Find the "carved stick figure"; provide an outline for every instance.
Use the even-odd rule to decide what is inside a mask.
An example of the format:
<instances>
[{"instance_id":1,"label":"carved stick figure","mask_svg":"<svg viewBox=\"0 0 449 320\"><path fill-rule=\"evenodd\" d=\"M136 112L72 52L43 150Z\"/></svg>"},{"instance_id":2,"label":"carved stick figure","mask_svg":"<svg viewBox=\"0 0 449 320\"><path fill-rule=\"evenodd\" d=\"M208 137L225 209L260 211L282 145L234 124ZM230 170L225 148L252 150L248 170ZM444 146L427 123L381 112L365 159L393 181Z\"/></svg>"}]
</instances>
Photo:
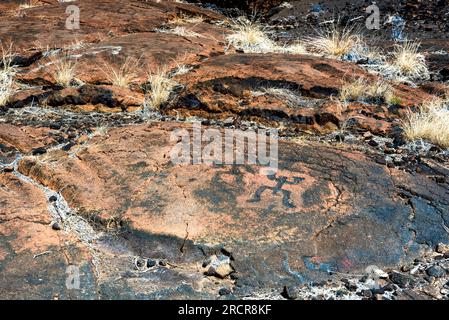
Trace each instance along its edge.
<instances>
[{"instance_id":1,"label":"carved stick figure","mask_svg":"<svg viewBox=\"0 0 449 320\"><path fill-rule=\"evenodd\" d=\"M283 185L297 185L306 179L298 177L293 177L293 179L291 182L286 176L281 176L277 178L275 174L273 175L269 175L268 178L273 181L276 181L277 183L275 187L271 187L264 185L258 188L255 193L252 199L249 200L250 203L260 202L262 194L267 190L271 190L273 195L277 195L280 192L282 192L283 198L282 202L285 207L292 208L296 207L291 201L290 196L291 198L291 191L283 189Z\"/></svg>"}]
</instances>

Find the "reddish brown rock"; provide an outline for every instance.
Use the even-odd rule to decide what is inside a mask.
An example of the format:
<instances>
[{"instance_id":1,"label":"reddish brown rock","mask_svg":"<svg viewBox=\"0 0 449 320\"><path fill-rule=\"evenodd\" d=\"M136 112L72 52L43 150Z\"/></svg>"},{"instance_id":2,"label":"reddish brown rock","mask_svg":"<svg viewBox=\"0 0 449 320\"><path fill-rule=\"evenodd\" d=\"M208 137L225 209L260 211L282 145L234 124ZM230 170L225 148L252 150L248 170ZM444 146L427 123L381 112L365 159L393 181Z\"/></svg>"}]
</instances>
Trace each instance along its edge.
<instances>
[{"instance_id":1,"label":"reddish brown rock","mask_svg":"<svg viewBox=\"0 0 449 320\"><path fill-rule=\"evenodd\" d=\"M310 129L326 131L325 124L330 123L341 127L346 120L362 114L377 116L368 120L372 122L372 130L377 133L386 134L384 129L389 127L388 121L399 116L390 113L387 106L371 104L356 104L360 108L353 113L342 104L334 100L330 102L323 99L337 98L342 86L357 77L372 77L355 64L306 55L254 54L233 54L215 57L204 63L197 69L179 78L179 82L187 84L187 90L183 92L177 102L167 109L167 114L176 115L180 112L186 116L196 116L215 119L224 119L231 117L246 120L254 120L271 126L281 122L287 123L291 128ZM398 84L394 91L403 106L415 105L430 97L426 92ZM288 97L265 94L254 94L268 88L289 89L295 96L289 104Z\"/></svg>"},{"instance_id":2,"label":"reddish brown rock","mask_svg":"<svg viewBox=\"0 0 449 320\"><path fill-rule=\"evenodd\" d=\"M22 153L30 153L34 149L40 148L51 144L55 142L54 138L49 134L51 130L44 128L36 128L24 126L20 127L8 124L0 124L0 144L4 145L4 146L13 148L17 150Z\"/></svg>"},{"instance_id":3,"label":"reddish brown rock","mask_svg":"<svg viewBox=\"0 0 449 320\"><path fill-rule=\"evenodd\" d=\"M112 35L116 36L139 32L148 32L162 25L170 13L181 12L192 15L200 15L209 20L213 19L220 20L222 16L212 11L180 3L167 1L133 1L105 0L95 1L81 0L76 3L80 10L80 30L70 30L65 27L69 14L65 12L67 7L74 4L69 2L63 3L55 2L45 6L39 6L20 11L21 15L10 15L0 20L0 37L6 43L10 40L14 45L15 50L21 55L29 57L33 54L33 50L41 51L47 48L60 48L80 42L88 43L98 41Z\"/></svg>"},{"instance_id":4,"label":"reddish brown rock","mask_svg":"<svg viewBox=\"0 0 449 320\"><path fill-rule=\"evenodd\" d=\"M20 171L54 190L60 190L72 208L85 217L95 216L98 222L108 225L110 221L121 221L134 233L178 239L187 239L209 247L224 246L233 256L233 265L239 285L251 291L261 284L271 286L284 277L298 282L329 276L328 272L355 272L369 265L392 266L403 260L412 259L423 244L434 246L449 241L444 225L449 217L444 208L449 204L447 184L438 184L424 177L386 168L373 162L362 154L314 144L300 145L281 142L279 148L279 170L273 177L262 174L257 166L242 166L172 165L169 154L175 142L170 142L170 134L179 124L154 124L111 129L105 136L95 137L83 148L75 152L76 157L67 157L60 150L43 156L39 162L29 158L20 162ZM433 225L432 232L428 231L429 224Z\"/></svg>"}]
</instances>

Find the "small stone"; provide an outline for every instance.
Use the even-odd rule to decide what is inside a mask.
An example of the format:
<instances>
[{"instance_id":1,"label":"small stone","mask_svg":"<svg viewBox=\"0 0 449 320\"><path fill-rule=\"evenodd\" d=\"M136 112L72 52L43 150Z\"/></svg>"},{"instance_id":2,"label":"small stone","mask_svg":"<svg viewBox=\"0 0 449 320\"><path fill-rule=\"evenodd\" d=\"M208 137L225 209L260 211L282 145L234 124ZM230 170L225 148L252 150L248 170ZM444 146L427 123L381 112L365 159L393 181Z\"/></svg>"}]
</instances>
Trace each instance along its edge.
<instances>
[{"instance_id":1,"label":"small stone","mask_svg":"<svg viewBox=\"0 0 449 320\"><path fill-rule=\"evenodd\" d=\"M445 274L445 270L439 266L432 266L426 270L426 272L429 276L437 278L441 278Z\"/></svg>"},{"instance_id":2,"label":"small stone","mask_svg":"<svg viewBox=\"0 0 449 320\"><path fill-rule=\"evenodd\" d=\"M366 140L368 140L372 138L373 136L373 134L369 131L368 131L364 133L363 136Z\"/></svg>"},{"instance_id":3,"label":"small stone","mask_svg":"<svg viewBox=\"0 0 449 320\"><path fill-rule=\"evenodd\" d=\"M52 202L56 202L57 200L57 196L53 195L49 197L49 201Z\"/></svg>"},{"instance_id":4,"label":"small stone","mask_svg":"<svg viewBox=\"0 0 449 320\"><path fill-rule=\"evenodd\" d=\"M398 285L399 287L404 288L408 286L412 286L414 285L414 281L410 275L404 274L397 271L392 271L392 273L390 275L390 280L394 283Z\"/></svg>"},{"instance_id":5,"label":"small stone","mask_svg":"<svg viewBox=\"0 0 449 320\"><path fill-rule=\"evenodd\" d=\"M231 294L231 290L227 288L221 288L219 291L219 295L222 296Z\"/></svg>"},{"instance_id":6,"label":"small stone","mask_svg":"<svg viewBox=\"0 0 449 320\"><path fill-rule=\"evenodd\" d=\"M283 290L281 294L283 297L289 300L294 300L298 298L295 288L290 286L284 286Z\"/></svg>"},{"instance_id":7,"label":"small stone","mask_svg":"<svg viewBox=\"0 0 449 320\"><path fill-rule=\"evenodd\" d=\"M160 260L159 263L160 266L167 266L167 262L164 260Z\"/></svg>"},{"instance_id":8,"label":"small stone","mask_svg":"<svg viewBox=\"0 0 449 320\"><path fill-rule=\"evenodd\" d=\"M156 265L156 261L152 259L147 259L147 268L151 268L155 266Z\"/></svg>"},{"instance_id":9,"label":"small stone","mask_svg":"<svg viewBox=\"0 0 449 320\"><path fill-rule=\"evenodd\" d=\"M230 259L228 256L222 255L218 255L220 256L212 256L211 262L208 269L205 274L208 276L215 276L219 278L223 279L234 272L234 270L230 264Z\"/></svg>"},{"instance_id":10,"label":"small stone","mask_svg":"<svg viewBox=\"0 0 449 320\"><path fill-rule=\"evenodd\" d=\"M408 266L405 265L401 267L401 271L406 272L408 272L412 269Z\"/></svg>"},{"instance_id":11,"label":"small stone","mask_svg":"<svg viewBox=\"0 0 449 320\"><path fill-rule=\"evenodd\" d=\"M5 166L3 169L4 172L7 173L12 172L14 171L14 167L12 166Z\"/></svg>"},{"instance_id":12,"label":"small stone","mask_svg":"<svg viewBox=\"0 0 449 320\"><path fill-rule=\"evenodd\" d=\"M61 226L60 225L57 221L53 221L51 224L52 229L56 231L61 230Z\"/></svg>"},{"instance_id":13,"label":"small stone","mask_svg":"<svg viewBox=\"0 0 449 320\"><path fill-rule=\"evenodd\" d=\"M144 259L140 258L136 258L134 262L134 265L136 270L140 270L145 267L146 263L146 261Z\"/></svg>"}]
</instances>

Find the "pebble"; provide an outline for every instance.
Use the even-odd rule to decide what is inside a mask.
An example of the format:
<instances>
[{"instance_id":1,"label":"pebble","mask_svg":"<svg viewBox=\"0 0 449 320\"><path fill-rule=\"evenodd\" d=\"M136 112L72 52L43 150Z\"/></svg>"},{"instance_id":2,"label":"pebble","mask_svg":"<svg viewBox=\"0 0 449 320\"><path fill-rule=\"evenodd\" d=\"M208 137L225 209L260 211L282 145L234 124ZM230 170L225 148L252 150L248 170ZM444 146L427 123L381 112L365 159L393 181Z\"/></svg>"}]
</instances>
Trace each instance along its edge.
<instances>
[{"instance_id":1,"label":"pebble","mask_svg":"<svg viewBox=\"0 0 449 320\"><path fill-rule=\"evenodd\" d=\"M60 230L61 230L61 226L60 225L57 221L53 221L51 224L52 229L57 231Z\"/></svg>"},{"instance_id":2,"label":"pebble","mask_svg":"<svg viewBox=\"0 0 449 320\"><path fill-rule=\"evenodd\" d=\"M160 260L159 263L160 266L167 266L167 262L164 260Z\"/></svg>"},{"instance_id":3,"label":"pebble","mask_svg":"<svg viewBox=\"0 0 449 320\"><path fill-rule=\"evenodd\" d=\"M206 262L210 262L205 266L209 269L204 273L208 276L215 276L219 278L223 279L234 272L234 270L230 264L230 259L228 256L222 255L213 255L210 259L206 260L203 264L203 266Z\"/></svg>"},{"instance_id":4,"label":"pebble","mask_svg":"<svg viewBox=\"0 0 449 320\"><path fill-rule=\"evenodd\" d=\"M49 197L49 201L52 202L56 202L57 201L57 197L54 195L53 195Z\"/></svg>"},{"instance_id":5,"label":"pebble","mask_svg":"<svg viewBox=\"0 0 449 320\"><path fill-rule=\"evenodd\" d=\"M147 268L151 268L155 266L156 265L156 261L152 259L147 259Z\"/></svg>"},{"instance_id":6,"label":"pebble","mask_svg":"<svg viewBox=\"0 0 449 320\"><path fill-rule=\"evenodd\" d=\"M136 258L134 262L135 266L135 269L140 270L145 267L146 263L146 261L144 259L138 258L137 259Z\"/></svg>"},{"instance_id":7,"label":"pebble","mask_svg":"<svg viewBox=\"0 0 449 320\"><path fill-rule=\"evenodd\" d=\"M219 291L219 295L222 296L231 294L231 290L227 288L221 288Z\"/></svg>"}]
</instances>

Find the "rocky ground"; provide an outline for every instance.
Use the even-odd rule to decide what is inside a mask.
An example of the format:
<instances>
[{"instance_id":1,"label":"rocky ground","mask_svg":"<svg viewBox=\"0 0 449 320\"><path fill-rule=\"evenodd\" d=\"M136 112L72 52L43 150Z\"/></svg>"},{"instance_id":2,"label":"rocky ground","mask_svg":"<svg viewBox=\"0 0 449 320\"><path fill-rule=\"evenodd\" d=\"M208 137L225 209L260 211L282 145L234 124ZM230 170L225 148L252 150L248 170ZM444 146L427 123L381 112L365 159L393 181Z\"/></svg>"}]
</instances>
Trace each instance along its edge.
<instances>
[{"instance_id":1,"label":"rocky ground","mask_svg":"<svg viewBox=\"0 0 449 320\"><path fill-rule=\"evenodd\" d=\"M388 14L399 14L408 22L404 32L420 39L431 73L430 79L412 85L392 83L398 104L390 105L382 101L340 103L336 98L349 76L376 79L363 64L310 55L275 53L244 53L227 44L230 17L257 10L275 40L288 42L305 35L339 14L344 22L367 14L363 11L370 1L289 1L209 1L214 3L155 1L81 0L63 4L55 0L38 1L32 8L18 8L22 1L11 0L0 3L0 38L3 45L13 41L17 89L11 100L0 109L0 299L449 299L449 151L429 143L406 141L401 127L402 119L424 101L447 91L449 78L448 1L382 1L382 23ZM176 142L169 138L175 129L191 130L192 122L201 122L204 128L251 130L261 128L279 130L279 170L273 175L262 174L259 165L173 165L169 156ZM157 112L144 107L146 72L167 66L177 84L167 103ZM114 85L104 71L105 62L119 67L129 56L140 60L133 84L126 88ZM76 83L66 88L57 84L54 78L57 66L51 58L63 51L76 58ZM66 7L73 3L81 8L81 29L74 31L65 29ZM189 34L171 33L170 19L181 15L203 19L185 24ZM293 100L257 93L268 87L283 87L296 93ZM393 44L388 24L368 36L379 40L385 50ZM71 265L80 268L80 289L67 286Z\"/></svg>"}]
</instances>

